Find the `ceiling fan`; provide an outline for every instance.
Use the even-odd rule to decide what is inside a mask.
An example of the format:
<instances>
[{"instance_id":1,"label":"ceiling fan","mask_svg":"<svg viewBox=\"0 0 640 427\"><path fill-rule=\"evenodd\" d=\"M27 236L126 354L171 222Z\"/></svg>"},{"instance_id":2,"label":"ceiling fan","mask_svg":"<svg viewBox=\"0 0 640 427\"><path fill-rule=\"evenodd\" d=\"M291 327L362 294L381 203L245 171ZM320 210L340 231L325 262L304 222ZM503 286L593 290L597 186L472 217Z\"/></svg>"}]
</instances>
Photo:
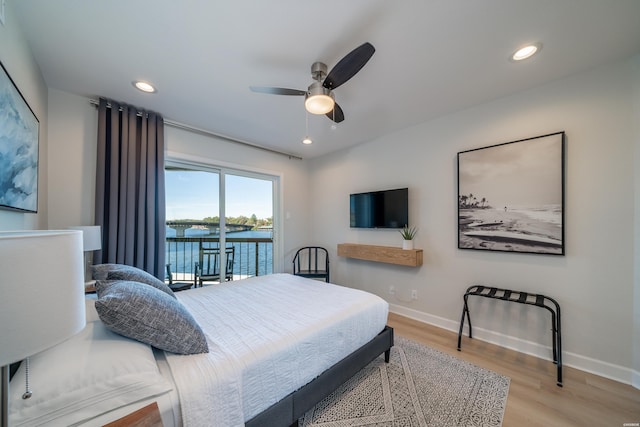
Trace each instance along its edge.
<instances>
[{"instance_id":1,"label":"ceiling fan","mask_svg":"<svg viewBox=\"0 0 640 427\"><path fill-rule=\"evenodd\" d=\"M279 95L305 96L305 107L311 114L324 114L330 119L337 123L344 121L344 113L340 107L335 101L333 90L349 80L367 63L376 50L370 43L366 42L353 50L344 57L327 73L327 65L321 62L314 62L311 67L311 75L315 81L305 90L271 87L250 86L250 90L254 92Z\"/></svg>"}]
</instances>

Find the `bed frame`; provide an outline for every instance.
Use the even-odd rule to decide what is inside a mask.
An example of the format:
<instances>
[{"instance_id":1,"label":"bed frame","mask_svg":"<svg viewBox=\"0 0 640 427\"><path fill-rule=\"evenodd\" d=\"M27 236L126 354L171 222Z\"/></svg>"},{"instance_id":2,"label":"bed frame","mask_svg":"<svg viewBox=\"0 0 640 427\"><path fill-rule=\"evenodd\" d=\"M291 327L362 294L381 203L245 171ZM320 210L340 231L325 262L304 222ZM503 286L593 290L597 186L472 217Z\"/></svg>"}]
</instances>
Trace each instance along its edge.
<instances>
[{"instance_id":1,"label":"bed frame","mask_svg":"<svg viewBox=\"0 0 640 427\"><path fill-rule=\"evenodd\" d=\"M375 338L328 369L316 378L301 388L288 395L280 401L268 408L245 423L245 427L270 427L297 426L299 418L323 399L334 391L342 384L381 354L385 353L385 362L389 363L390 350L394 343L393 334L393 328L386 326Z\"/></svg>"}]
</instances>

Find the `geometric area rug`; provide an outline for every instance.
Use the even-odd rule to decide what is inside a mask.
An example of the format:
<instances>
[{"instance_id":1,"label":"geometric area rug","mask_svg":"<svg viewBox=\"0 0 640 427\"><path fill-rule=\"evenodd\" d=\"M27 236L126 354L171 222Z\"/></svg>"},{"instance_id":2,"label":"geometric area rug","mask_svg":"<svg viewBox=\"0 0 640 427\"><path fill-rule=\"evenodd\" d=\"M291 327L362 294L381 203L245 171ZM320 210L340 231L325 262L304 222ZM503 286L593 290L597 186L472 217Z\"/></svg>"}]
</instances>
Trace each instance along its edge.
<instances>
[{"instance_id":1,"label":"geometric area rug","mask_svg":"<svg viewBox=\"0 0 640 427\"><path fill-rule=\"evenodd\" d=\"M501 426L507 400L510 379L411 340L396 336L389 363L385 363L383 356L378 357L303 416L299 421L299 425L305 427L387 426L392 427L408 426L437 427L479 426Z\"/></svg>"}]
</instances>

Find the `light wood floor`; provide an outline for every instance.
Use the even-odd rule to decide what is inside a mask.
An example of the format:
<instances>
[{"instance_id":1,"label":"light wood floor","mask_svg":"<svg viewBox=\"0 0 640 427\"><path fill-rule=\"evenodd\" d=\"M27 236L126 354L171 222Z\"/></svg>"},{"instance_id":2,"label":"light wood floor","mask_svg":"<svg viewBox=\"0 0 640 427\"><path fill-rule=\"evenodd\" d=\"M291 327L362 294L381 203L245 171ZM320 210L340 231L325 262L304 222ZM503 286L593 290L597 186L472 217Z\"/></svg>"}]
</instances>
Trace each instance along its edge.
<instances>
[{"instance_id":1,"label":"light wood floor","mask_svg":"<svg viewBox=\"0 0 640 427\"><path fill-rule=\"evenodd\" d=\"M556 365L549 361L526 355L475 339L463 336L462 351L457 352L457 333L422 323L390 312L388 324L394 328L394 334L420 342L438 350L460 358L479 366L507 376L511 379L509 393L503 423L504 427L542 426L546 427L575 426L609 426L622 427L626 424L639 426L640 420L640 390L624 384L565 366L563 366L563 387L556 386Z\"/></svg>"}]
</instances>

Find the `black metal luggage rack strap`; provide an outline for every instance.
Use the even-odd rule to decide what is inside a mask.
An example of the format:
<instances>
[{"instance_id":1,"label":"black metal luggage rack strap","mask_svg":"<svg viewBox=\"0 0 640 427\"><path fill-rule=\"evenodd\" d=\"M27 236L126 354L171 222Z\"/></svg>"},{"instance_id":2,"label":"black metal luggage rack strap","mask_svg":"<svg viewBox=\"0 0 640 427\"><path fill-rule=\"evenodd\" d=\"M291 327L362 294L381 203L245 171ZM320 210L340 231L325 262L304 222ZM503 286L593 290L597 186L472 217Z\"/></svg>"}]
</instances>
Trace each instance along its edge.
<instances>
[{"instance_id":1,"label":"black metal luggage rack strap","mask_svg":"<svg viewBox=\"0 0 640 427\"><path fill-rule=\"evenodd\" d=\"M468 305L468 297L472 295L518 303L542 307L549 311L552 317L553 353L553 361L557 366L557 385L562 387L562 369L561 346L561 313L559 304L553 299L544 295L538 294L530 294L526 292L488 287L477 285L473 285L468 288L464 295L464 303L458 336L458 341L457 350L461 352L461 339L466 315L469 324L468 328L469 338L472 338L472 329Z\"/></svg>"}]
</instances>

